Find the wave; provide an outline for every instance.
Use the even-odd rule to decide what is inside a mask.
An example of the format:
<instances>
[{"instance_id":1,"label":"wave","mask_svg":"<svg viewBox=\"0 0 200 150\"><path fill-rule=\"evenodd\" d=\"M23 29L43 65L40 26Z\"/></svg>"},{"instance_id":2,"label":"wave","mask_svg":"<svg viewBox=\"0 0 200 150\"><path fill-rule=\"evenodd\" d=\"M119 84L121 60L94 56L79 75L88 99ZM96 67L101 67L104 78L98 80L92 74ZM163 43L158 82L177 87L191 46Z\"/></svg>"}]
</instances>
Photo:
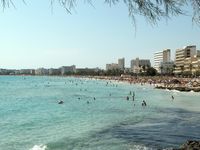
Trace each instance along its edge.
<instances>
[{"instance_id":1,"label":"wave","mask_svg":"<svg viewBox=\"0 0 200 150\"><path fill-rule=\"evenodd\" d=\"M148 147L140 145L135 145L128 150L153 150L153 148Z\"/></svg>"},{"instance_id":2,"label":"wave","mask_svg":"<svg viewBox=\"0 0 200 150\"><path fill-rule=\"evenodd\" d=\"M46 150L47 148L47 146L45 145L34 145L33 148L29 149L30 150Z\"/></svg>"},{"instance_id":3,"label":"wave","mask_svg":"<svg viewBox=\"0 0 200 150\"><path fill-rule=\"evenodd\" d=\"M170 91L180 93L180 91L176 90L172 90Z\"/></svg>"}]
</instances>

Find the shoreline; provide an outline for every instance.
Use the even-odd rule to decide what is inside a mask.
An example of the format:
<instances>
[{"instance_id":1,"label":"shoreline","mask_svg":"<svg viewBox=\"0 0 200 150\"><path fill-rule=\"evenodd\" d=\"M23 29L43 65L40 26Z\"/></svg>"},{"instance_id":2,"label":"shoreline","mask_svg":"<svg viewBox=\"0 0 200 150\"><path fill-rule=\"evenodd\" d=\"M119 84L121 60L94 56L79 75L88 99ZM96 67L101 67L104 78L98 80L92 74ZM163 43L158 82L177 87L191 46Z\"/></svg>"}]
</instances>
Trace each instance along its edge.
<instances>
[{"instance_id":1,"label":"shoreline","mask_svg":"<svg viewBox=\"0 0 200 150\"><path fill-rule=\"evenodd\" d=\"M131 84L148 85L152 86L156 89L161 89L176 90L182 92L192 92L190 91L196 92L200 92L200 78L186 78L168 77L161 77L157 76L153 77L132 77L128 76L122 77L124 76L119 77L115 76L87 76L89 77L84 76L87 78L97 79L104 80L110 80L119 82L123 82Z\"/></svg>"},{"instance_id":2,"label":"shoreline","mask_svg":"<svg viewBox=\"0 0 200 150\"><path fill-rule=\"evenodd\" d=\"M57 76L48 76L51 77L67 77L84 78L95 79L111 81L122 82L133 84L148 85L152 86L156 89L161 89L176 90L182 92L192 92L190 91L196 92L200 92L200 78L186 78L178 77L160 76L132 76L128 75L114 76L89 76L73 75L63 76L59 76L55 75ZM29 76L34 76L32 75L0 75L1 76L20 76L24 77ZM35 77L38 75L34 75ZM39 77L41 77L40 75Z\"/></svg>"}]
</instances>

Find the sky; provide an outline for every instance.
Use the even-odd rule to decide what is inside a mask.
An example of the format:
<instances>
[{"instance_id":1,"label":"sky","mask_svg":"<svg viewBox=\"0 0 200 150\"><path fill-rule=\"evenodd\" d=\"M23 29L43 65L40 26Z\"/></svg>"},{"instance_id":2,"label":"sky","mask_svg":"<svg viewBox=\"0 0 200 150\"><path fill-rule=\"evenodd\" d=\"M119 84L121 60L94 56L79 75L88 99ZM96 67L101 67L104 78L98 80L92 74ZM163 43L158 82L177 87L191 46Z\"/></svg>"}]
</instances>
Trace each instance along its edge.
<instances>
[{"instance_id":1,"label":"sky","mask_svg":"<svg viewBox=\"0 0 200 150\"><path fill-rule=\"evenodd\" d=\"M79 2L74 10L72 10L72 14L67 13L58 3L55 3L52 8L50 0L26 0L26 4L19 0L15 2L15 8L11 6L10 7L0 11L0 68L13 69L23 69L30 68L34 69L42 67L49 68L57 68L63 66L76 65L77 68L81 68L90 67L88 68L98 67L105 69L106 63L117 63L118 58L125 58L126 67L130 67L130 60L138 57L141 59L150 59L153 65L153 54L158 51L168 48L171 49L171 54L173 60L175 56L175 50L187 45L196 45L200 51L200 27L192 23L191 16L181 16L172 18L168 20L163 19L155 25L153 26L146 21L144 17L140 16L136 16L136 29L128 15L128 11L126 6L122 4L118 4L110 7L109 5L99 0L93 3L94 6L81 2Z\"/></svg>"}]
</instances>

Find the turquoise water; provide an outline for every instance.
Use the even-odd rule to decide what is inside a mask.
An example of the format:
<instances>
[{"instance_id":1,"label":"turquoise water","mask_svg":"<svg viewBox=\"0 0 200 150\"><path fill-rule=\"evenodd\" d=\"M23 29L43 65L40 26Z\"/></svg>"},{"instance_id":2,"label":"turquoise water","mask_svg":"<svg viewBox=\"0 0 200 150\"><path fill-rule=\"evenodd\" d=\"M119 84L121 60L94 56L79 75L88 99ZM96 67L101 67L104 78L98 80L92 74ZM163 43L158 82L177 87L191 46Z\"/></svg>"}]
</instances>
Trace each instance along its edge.
<instances>
[{"instance_id":1,"label":"turquoise water","mask_svg":"<svg viewBox=\"0 0 200 150\"><path fill-rule=\"evenodd\" d=\"M200 140L200 93L189 92L189 93L173 91L159 90L147 85L143 86L139 85L130 85L125 83L113 82L107 85L107 81L74 78L70 77L60 77L0 76L0 149L5 150L91 150L133 150L137 149L141 150L152 149L163 149L177 147L189 139ZM130 91L135 91L135 101L130 98L127 102L126 97L129 96ZM146 101L148 107L141 107L142 100ZM65 103L61 105L57 104L60 99ZM171 98L172 94L175 98L173 101Z\"/></svg>"}]
</instances>

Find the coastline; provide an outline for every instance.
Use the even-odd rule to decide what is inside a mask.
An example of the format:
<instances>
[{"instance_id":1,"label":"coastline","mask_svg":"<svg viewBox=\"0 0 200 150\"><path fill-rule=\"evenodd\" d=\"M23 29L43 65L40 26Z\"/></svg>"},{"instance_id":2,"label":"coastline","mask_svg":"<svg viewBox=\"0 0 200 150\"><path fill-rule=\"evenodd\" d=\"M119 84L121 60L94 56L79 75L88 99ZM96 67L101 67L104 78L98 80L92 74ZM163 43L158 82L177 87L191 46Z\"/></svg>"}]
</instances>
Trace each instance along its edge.
<instances>
[{"instance_id":1,"label":"coastline","mask_svg":"<svg viewBox=\"0 0 200 150\"><path fill-rule=\"evenodd\" d=\"M192 92L190 91L196 92L200 92L200 78L186 78L168 77L162 77L158 76L152 77L141 77L123 76L85 76L86 78L90 78L104 80L110 80L120 82L125 82L131 84L149 85L152 86L157 89L161 89L176 90L182 92Z\"/></svg>"},{"instance_id":2,"label":"coastline","mask_svg":"<svg viewBox=\"0 0 200 150\"><path fill-rule=\"evenodd\" d=\"M168 100L167 103L164 103L161 105L165 107L161 107L158 109L154 109L154 107L142 107L140 103L140 99L143 99L147 94L148 96L148 91L146 90L142 90L142 88L138 88L137 87L140 80L144 79L142 78L137 77L138 83L133 83L132 82L133 86L126 86L129 87L133 87L133 90L135 91L134 87L138 89L139 92L136 90L136 94L139 95L144 93L145 96L140 97L136 97L136 106L133 106L133 105L132 101L126 101L123 97L123 100L116 100L115 98L111 99L105 98L107 100L101 100L97 97L101 97L101 95L97 95L95 94L100 94L102 90L94 90L92 89L97 89L93 87L101 87L100 89L102 88L104 92L102 92L103 95L108 95L111 91L111 93L118 92L118 89L121 89L120 93L121 92L126 94L129 92L129 88L121 88L121 86L119 86L119 88L117 88L110 86L107 88L105 88L106 81L112 84L118 84L118 79L120 79L119 84L127 85L131 84L129 82L121 77L113 77L116 80L110 81L112 77L106 77L106 79L107 80L102 81L105 77L101 77L99 78L103 78L102 80L98 80L99 77L97 77L97 81L92 75L90 80L89 82L88 76L76 76L77 78L72 77L74 76L64 76L60 78L61 77L47 76L41 77L41 78L36 76L32 78L33 77L28 77L20 76L16 78L17 82L16 82L11 78L10 82L14 84L8 84L5 82L2 84L9 87L15 87L21 91L22 89L18 87L18 83L22 84L23 89L30 89L26 87L31 87L31 91L33 88L33 96L29 95L27 96L31 98L26 98L24 100L24 94L17 92L19 95L17 99L11 95L11 99L8 101L4 101L9 104L7 109L10 110L15 110L16 105L12 105L14 101L15 102L19 103L20 105L17 105L17 107L21 105L23 109L24 109L24 102L28 102L27 106L26 104L25 106L30 109L27 109L28 112L33 108L36 109L32 106L38 106L38 102L41 105L32 113L33 115L38 114L38 118L42 117L41 120L44 116L40 113L45 111L42 110L47 110L47 111L51 110L49 114L50 114L48 120L52 120L52 114L54 113L57 117L54 118L55 120L46 122L45 127L49 125L48 122L52 126L51 122L55 122L56 123L60 118L60 122L66 122L66 124L64 123L59 129L62 131L66 131L67 135L72 132L78 128L76 125L80 123L75 122L74 118L79 117L79 113L80 115L80 120L82 116L83 118L79 121L81 122L80 126L79 130L80 129L85 126L84 130L82 131L89 131L91 126L92 131L93 130L92 126L95 124L91 123L95 120L97 122L96 124L97 126L93 129L101 129L100 132L91 132L94 133L99 136L96 137L103 137L96 140L101 141L102 139L106 139L107 135L111 135L110 134L114 135L114 137L119 136L128 139L126 145L132 144L132 138L129 138L137 134L139 135L138 139L142 139L140 138L146 139L140 143L137 143L137 139L135 143L141 145L144 143L144 146L149 144L148 141L150 135L154 137L152 137L152 138L159 148L162 147L168 147L172 150L184 150L179 147L179 146L187 140L194 140L193 137L198 137L198 135L194 133L199 131L198 130L198 122L196 122L198 117L196 117L199 113L184 111L180 111L182 110L178 108L180 107L174 107L176 108L170 110L168 106L173 105L177 106L176 105L178 100L179 100L178 96L183 96L181 97L187 96L193 100L195 100L191 97L194 95L186 94L178 94L175 101L171 101L169 93L164 94L163 93L165 93L165 90L161 91L162 90L153 90L153 89L155 85L152 82L150 91L153 91L153 95L157 93L161 96L158 97L157 103L158 102L163 98L163 100ZM69 94L65 94L69 91L66 89L74 89L70 87L72 87L76 88L74 94L87 95L88 94L92 95L94 94L97 98L98 99L94 100L90 98L90 104L86 104L87 97L84 97L80 99L82 100L78 100L78 96L76 95L71 99L67 96ZM85 143L87 143L87 141L91 141L95 142L92 144L96 145L97 143L92 139L94 138L93 134L87 138L84 134L84 136L77 139L77 140L68 139L68 141L71 140L72 143L79 143L76 145L81 145L85 146ZM50 147L54 144L60 146L60 139L56 139L55 142L42 142L45 144L40 147L47 146L47 148L52 149L54 148ZM92 83L92 85L95 85L90 88L93 90L88 89L88 91L80 91L80 88L82 88L82 84L77 84L81 86L76 86L77 81L78 82L84 82L83 87L87 88L88 86L89 85L84 83L89 83L90 87ZM64 97L65 102L63 105L59 105L54 101L55 97L58 99ZM42 83L42 85L46 85L46 84L49 80L51 86L52 85L53 85L53 89L52 87L48 88L44 86L42 86L34 87L34 85L38 83ZM113 121L112 125L105 124L105 126L101 126L97 125L102 123L101 117L102 118L106 118L107 116L108 118L104 120L104 122ZM29 113L25 113L23 111L21 112L22 118L27 118L31 119L27 121L29 122L33 121L31 120L33 119L28 117L31 116ZM151 133L153 132L155 128L160 128L160 126L162 130L156 130L157 136L155 136ZM175 128L170 131L171 133L170 134L166 134L166 137L164 136L166 132L167 133L168 129L171 130L171 126L172 127L175 126ZM165 142L162 146L162 143L159 143L160 138L159 138L162 134L164 139L160 139ZM57 134L59 132L55 131L55 133L52 129L48 131L53 135ZM144 87L149 86L151 85L144 82L143 86L141 85L140 87ZM153 114L163 114L161 117L160 115L158 120L156 115L155 117L151 117L155 115ZM195 128L194 132L190 131L190 126L194 126ZM37 142L33 142L31 146L32 148L32 145L40 146ZM71 117L72 121L71 120L71 124L68 124L70 116L71 116L74 115L76 116ZM25 127L25 129L34 128L34 123L32 127L32 124L29 128L29 126ZM181 131L181 134L178 133L174 135L174 134L177 129L179 130L177 131ZM168 143L172 145L173 145L174 141L178 143L174 144L176 146L168 146ZM65 127L70 127L75 127L73 128L68 131ZM105 131L111 131L107 133L109 134L103 134L102 136L102 132L105 133ZM71 145L71 143L66 143L66 147ZM72 85L70 82L71 78L74 82ZM10 130L11 126L7 128L4 128L6 132L6 129ZM144 129L147 129L151 132L142 132L146 130ZM183 136L181 135L185 135L184 140L180 138ZM63 83L67 82L67 84L69 80L69 86ZM59 86L58 87L55 83L60 82ZM183 128L181 129L178 127L185 127L187 124L187 128ZM119 118L120 122L114 122ZM64 112L66 112L65 115L59 115L63 113ZM141 115L141 119L139 122L138 119ZM81 139L86 138L88 139L85 141ZM108 146L106 144L111 144L105 142L105 147L106 146ZM57 96L57 91L62 91L58 94ZM190 118L194 118L192 117L196 118L195 120L191 119L190 121ZM178 140L178 136L180 141L176 141L176 137ZM193 145L193 143L189 141L189 144ZM151 103L148 103L148 99L146 103L151 105ZM91 122L90 126L88 126L89 121L90 122ZM91 119L87 120L86 121L86 117ZM100 84L96 84L96 82L100 82ZM24 91L25 95L26 95L27 91ZM74 112L72 108L76 108ZM60 133L60 137L64 137ZM172 140L167 141L169 140L167 139L172 138ZM13 117L9 114L8 115L9 117ZM111 139L112 142L116 139ZM145 150L149 147L144 147ZM184 116L184 117L185 118L181 119L180 118ZM19 109L17 108L18 110L22 108L20 106ZM127 119L124 119L125 118L127 114ZM31 83L31 85L30 85L26 83ZM11 88L7 88L9 92L9 90ZM15 94L15 89L13 89L13 90ZM155 100L155 97L153 97L153 100ZM137 101L138 99L138 104L140 105L137 105ZM106 107L103 110L102 107ZM82 110L78 113L76 113L80 110ZM17 113L12 111L14 115L15 113ZM162 118L166 118L163 121ZM197 141L200 138L196 138ZM116 147L120 146L121 145L117 145ZM197 97L196 95L197 99L198 101L198 95ZM153 108L152 110L148 108ZM33 113L35 112L40 112L38 113ZM97 117L92 115L96 115L96 113ZM10 119L11 121L15 119ZM167 122L168 126L165 124ZM130 125L132 127L129 129ZM166 104L170 104L171 105L166 105ZM15 115L12 116L15 118ZM3 90L4 86L2 86ZM3 94L2 92L2 96L3 98ZM84 115L82 115L83 113L84 111ZM90 114L91 112L92 114L91 116ZM112 118L116 118L114 119L112 120ZM37 125L37 121L36 119L36 123ZM127 133L127 132L131 134L127 134ZM159 135L158 133L159 131L160 133ZM39 137L42 135L38 135ZM154 144L150 145L150 146L154 146L152 145ZM114 146L116 145L112 145L110 146ZM56 126L56 124L55 125L54 129ZM5 136L4 134L2 137ZM40 95L40 97L37 96ZM131 116L128 115L131 114ZM22 124L24 124L23 121ZM144 78L147 79L149 78ZM15 83L12 82L14 81ZM35 82L30 82L33 81ZM44 93L45 95L42 94ZM52 102L53 99L53 104ZM165 110L166 107L166 112ZM70 112L72 111L73 113ZM103 113L98 113L101 112ZM153 112L152 114L150 113ZM101 114L100 116L98 115ZM128 119L131 118L130 120ZM83 124L81 123L84 122ZM6 127L7 123L5 126ZM109 126L108 128L106 127ZM119 132L122 131L124 132ZM147 137L144 136L146 135ZM119 142L121 141L120 139ZM4 146L6 145L5 143Z\"/></svg>"},{"instance_id":3,"label":"coastline","mask_svg":"<svg viewBox=\"0 0 200 150\"><path fill-rule=\"evenodd\" d=\"M185 78L179 77L161 76L132 76L128 75L114 76L97 76L85 75L87 76L79 75L74 75L60 76L57 75L48 77L67 77L84 78L104 80L110 81L123 82L127 83L132 84L149 85L152 86L156 89L175 90L182 92L192 92L190 91L196 92L200 92L200 78ZM22 76L24 77L29 76L33 76L31 75L16 75L18 76ZM11 75L7 75L5 76L9 76ZM14 76L16 76L15 74ZM34 76L36 76L35 74Z\"/></svg>"}]
</instances>

